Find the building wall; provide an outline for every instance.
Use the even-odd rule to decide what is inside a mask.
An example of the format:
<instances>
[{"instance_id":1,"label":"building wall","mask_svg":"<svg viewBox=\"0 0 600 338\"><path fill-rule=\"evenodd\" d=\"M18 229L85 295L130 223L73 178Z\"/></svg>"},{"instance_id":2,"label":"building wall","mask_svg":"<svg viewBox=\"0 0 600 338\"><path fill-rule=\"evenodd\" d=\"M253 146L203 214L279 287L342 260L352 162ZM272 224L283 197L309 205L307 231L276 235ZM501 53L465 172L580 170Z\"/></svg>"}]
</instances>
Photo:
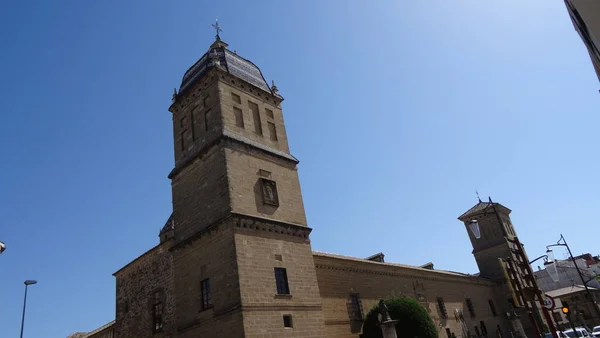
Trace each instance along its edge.
<instances>
[{"instance_id":1,"label":"building wall","mask_svg":"<svg viewBox=\"0 0 600 338\"><path fill-rule=\"evenodd\" d=\"M197 235L194 241L177 246L173 249L174 281L176 304L176 323L177 329L183 337L212 336L216 337L221 334L228 333L233 337L243 334L241 316L238 312L240 307L240 295L238 271L236 260L236 251L233 228L234 223L230 218ZM207 309L202 308L201 283L204 279L209 279L212 297L212 307Z\"/></svg>"},{"instance_id":2,"label":"building wall","mask_svg":"<svg viewBox=\"0 0 600 338\"><path fill-rule=\"evenodd\" d=\"M582 39L589 53L594 69L600 81L600 3L595 0L566 0L567 6L572 6L578 13L586 27L587 33L589 37L589 41L578 25L577 20L573 12L569 9L570 15L576 30Z\"/></svg>"},{"instance_id":3,"label":"building wall","mask_svg":"<svg viewBox=\"0 0 600 338\"><path fill-rule=\"evenodd\" d=\"M238 146L233 146L225 150L227 165L227 170L231 200L231 208L232 212L267 218L299 225L306 225L306 219L298 174L295 163L277 159L250 149ZM260 181L261 176L276 182L279 206L266 205L262 200L262 187ZM268 174L261 174L266 170Z\"/></svg>"},{"instance_id":4,"label":"building wall","mask_svg":"<svg viewBox=\"0 0 600 338\"><path fill-rule=\"evenodd\" d=\"M175 329L174 323L175 305L173 290L173 267L172 256L169 251L172 241L167 241L153 248L123 268L115 274L116 280L116 313L115 336L131 338L162 337L174 337ZM163 318L164 326L162 332L153 335L153 308L154 294L158 291L162 292L163 312Z\"/></svg>"},{"instance_id":5,"label":"building wall","mask_svg":"<svg viewBox=\"0 0 600 338\"><path fill-rule=\"evenodd\" d=\"M314 257L317 270L317 275L324 311L327 337L358 337L361 332L361 322L352 320L349 313L350 294L359 294L362 304L363 315L376 305L379 299L391 296L405 296L418 299L431 315L438 329L440 337L446 337L446 327L458 337L464 337L463 324L472 336L476 334L475 325L481 330L481 320L485 323L489 336L494 336L498 324L504 333L507 329L503 315L506 311L505 302L497 299L495 292L496 284L473 277L418 268L355 259L353 260L337 258L327 254L315 253ZM444 318L437 302L437 297L443 297L448 318ZM471 299L475 312L475 317L471 317L466 304L467 297ZM455 309L462 310L464 322L455 317ZM496 312L496 317L492 312L489 301L493 301Z\"/></svg>"},{"instance_id":6,"label":"building wall","mask_svg":"<svg viewBox=\"0 0 600 338\"><path fill-rule=\"evenodd\" d=\"M246 84L230 75L222 75L219 84L219 91L224 129L276 149L289 153L289 149L283 114L280 104L269 95L267 95L259 90L253 90ZM253 103L257 105L260 118L260 130L262 130L262 134L256 133L255 119L252 110L254 107ZM275 125L276 135L276 140L271 139L269 131L269 121ZM236 120L236 109L242 110L243 118L243 126L239 125ZM269 111L274 115L270 117L268 112Z\"/></svg>"},{"instance_id":7,"label":"building wall","mask_svg":"<svg viewBox=\"0 0 600 338\"><path fill-rule=\"evenodd\" d=\"M541 290L545 292L556 290L574 285L584 285L573 263L569 261L558 261L557 269L559 278L558 282L554 282L545 268L534 272L535 277ZM577 260L577 264L582 270L582 274L584 277L585 281L591 280L587 284L589 287L598 288L600 289L600 281L591 279L594 275L593 269L588 269L587 266L583 260Z\"/></svg>"},{"instance_id":8,"label":"building wall","mask_svg":"<svg viewBox=\"0 0 600 338\"><path fill-rule=\"evenodd\" d=\"M261 337L268 332L270 337L325 337L322 306L309 238L304 237L307 232L303 229L296 230L288 228L284 225L276 225L265 222L245 220L236 231L235 239L237 252L244 323L246 337ZM286 268L290 295L277 295L274 272L275 267ZM284 328L283 315L292 315L293 328Z\"/></svg>"}]
</instances>

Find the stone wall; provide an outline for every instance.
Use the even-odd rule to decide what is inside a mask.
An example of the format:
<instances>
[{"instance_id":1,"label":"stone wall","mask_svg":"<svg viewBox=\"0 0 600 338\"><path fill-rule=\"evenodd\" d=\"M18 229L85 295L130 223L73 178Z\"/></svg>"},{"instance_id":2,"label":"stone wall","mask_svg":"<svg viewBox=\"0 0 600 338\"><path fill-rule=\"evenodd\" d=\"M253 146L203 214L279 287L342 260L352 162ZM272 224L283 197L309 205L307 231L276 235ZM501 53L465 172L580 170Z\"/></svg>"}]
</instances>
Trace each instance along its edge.
<instances>
[{"instance_id":1,"label":"stone wall","mask_svg":"<svg viewBox=\"0 0 600 338\"><path fill-rule=\"evenodd\" d=\"M233 229L234 222L228 218L195 235L192 241L179 244L173 249L175 277L177 328L183 337L193 337L204 336L217 337L227 332L227 337L236 337L241 335L243 331L241 315L234 313L240 309L240 296ZM212 302L212 308L202 308L201 280L210 279Z\"/></svg>"},{"instance_id":2,"label":"stone wall","mask_svg":"<svg viewBox=\"0 0 600 338\"><path fill-rule=\"evenodd\" d=\"M237 252L245 335L251 337L270 337L325 337L323 312L312 253L307 229L303 227L286 225L282 223L276 224L264 220L241 218L235 233L235 244ZM289 295L277 295L274 270L276 268L286 268L289 290ZM292 327L285 327L283 316L291 316Z\"/></svg>"},{"instance_id":3,"label":"stone wall","mask_svg":"<svg viewBox=\"0 0 600 338\"><path fill-rule=\"evenodd\" d=\"M171 337L175 337L175 327L174 323L175 305L173 293L173 267L172 256L169 251L172 241L167 241L151 249L123 268L115 273L116 281L116 313L115 336L121 338ZM153 318L153 307L154 295L156 291L161 291L163 307L163 331L154 335Z\"/></svg>"},{"instance_id":4,"label":"stone wall","mask_svg":"<svg viewBox=\"0 0 600 338\"><path fill-rule=\"evenodd\" d=\"M432 316L441 337L447 337L446 328L458 337L464 336L466 332L476 336L476 325L481 333L483 321L490 337L496 337L496 329L499 324L503 332L507 330L503 315L505 307L505 301L498 299L495 293L497 285L473 276L409 266L376 262L336 255L315 252L314 258L325 318L327 337L358 337L361 332L362 321L352 319L350 294L359 294L363 316L376 305L379 299L391 296L406 296L419 300ZM447 315L445 318L437 300L438 296L443 299ZM472 301L475 317L471 316L467 304L466 298ZM492 313L489 300L493 301L496 313ZM455 310L462 311L462 319L457 318Z\"/></svg>"}]
</instances>

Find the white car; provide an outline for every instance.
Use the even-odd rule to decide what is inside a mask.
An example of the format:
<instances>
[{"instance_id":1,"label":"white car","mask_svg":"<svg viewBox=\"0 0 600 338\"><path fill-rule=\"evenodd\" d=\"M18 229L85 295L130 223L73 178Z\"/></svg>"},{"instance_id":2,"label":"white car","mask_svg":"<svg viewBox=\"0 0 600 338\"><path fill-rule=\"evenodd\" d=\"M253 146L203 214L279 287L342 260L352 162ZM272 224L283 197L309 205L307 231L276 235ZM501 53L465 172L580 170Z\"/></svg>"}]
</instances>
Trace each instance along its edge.
<instances>
[{"instance_id":1,"label":"white car","mask_svg":"<svg viewBox=\"0 0 600 338\"><path fill-rule=\"evenodd\" d=\"M570 338L594 338L590 332L586 329L581 327L577 327L576 329L576 333L575 335L572 329L570 329L563 332Z\"/></svg>"},{"instance_id":2,"label":"white car","mask_svg":"<svg viewBox=\"0 0 600 338\"><path fill-rule=\"evenodd\" d=\"M592 335L595 337L600 338L600 326L595 326L597 327L594 327L592 331Z\"/></svg>"}]
</instances>

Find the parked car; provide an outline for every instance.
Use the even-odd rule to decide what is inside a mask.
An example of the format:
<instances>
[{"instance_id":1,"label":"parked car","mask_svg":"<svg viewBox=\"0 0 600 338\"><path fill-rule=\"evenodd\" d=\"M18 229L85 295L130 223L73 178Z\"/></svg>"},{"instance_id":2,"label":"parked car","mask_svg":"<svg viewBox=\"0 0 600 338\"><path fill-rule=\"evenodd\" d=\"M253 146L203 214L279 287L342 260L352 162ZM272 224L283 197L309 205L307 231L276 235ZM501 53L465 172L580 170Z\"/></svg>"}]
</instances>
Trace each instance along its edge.
<instances>
[{"instance_id":1,"label":"parked car","mask_svg":"<svg viewBox=\"0 0 600 338\"><path fill-rule=\"evenodd\" d=\"M592 331L592 335L597 338L600 338L600 326L595 326L597 327L594 327Z\"/></svg>"},{"instance_id":2,"label":"parked car","mask_svg":"<svg viewBox=\"0 0 600 338\"><path fill-rule=\"evenodd\" d=\"M576 330L576 334L574 333L572 329L570 329L563 332L570 338L594 338L594 336L586 329L581 327L577 327Z\"/></svg>"},{"instance_id":3,"label":"parked car","mask_svg":"<svg viewBox=\"0 0 600 338\"><path fill-rule=\"evenodd\" d=\"M560 331L556 331L557 336L560 338L570 338L565 333ZM552 334L550 333L545 333L543 337L544 338L553 338Z\"/></svg>"}]
</instances>

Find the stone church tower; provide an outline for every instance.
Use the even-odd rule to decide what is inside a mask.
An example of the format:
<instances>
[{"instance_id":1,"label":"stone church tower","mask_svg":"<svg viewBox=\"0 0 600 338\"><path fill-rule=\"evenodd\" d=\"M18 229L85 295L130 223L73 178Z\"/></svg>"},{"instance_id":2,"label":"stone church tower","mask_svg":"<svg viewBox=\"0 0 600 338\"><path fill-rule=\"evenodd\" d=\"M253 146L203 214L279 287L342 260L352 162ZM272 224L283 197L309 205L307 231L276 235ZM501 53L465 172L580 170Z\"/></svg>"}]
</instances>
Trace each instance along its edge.
<instances>
[{"instance_id":1,"label":"stone church tower","mask_svg":"<svg viewBox=\"0 0 600 338\"><path fill-rule=\"evenodd\" d=\"M512 257L510 241L517 240L517 235L510 218L511 210L499 203L489 202L483 202L479 199L479 203L457 218L465 224L473 249L473 253L480 272L479 276L496 282L498 286L495 290L497 299L504 300L501 304L502 312L507 314L513 332L524 332L530 337L535 336L532 325L528 319L529 315L523 307L514 307L514 298L507 284L503 269L500 264L499 258ZM468 224L476 220L479 224L480 238L476 238ZM526 251L524 254L527 258Z\"/></svg>"},{"instance_id":2,"label":"stone church tower","mask_svg":"<svg viewBox=\"0 0 600 338\"><path fill-rule=\"evenodd\" d=\"M179 90L175 91L170 109L173 119L175 166L171 173L173 213L160 233L160 244L117 272L117 313L115 326L118 337L224 337L324 337L324 319L314 263L297 170L298 160L290 154L281 105L283 100L274 84L269 87L258 67L229 49L217 34L216 40L202 57L185 73Z\"/></svg>"}]
</instances>

